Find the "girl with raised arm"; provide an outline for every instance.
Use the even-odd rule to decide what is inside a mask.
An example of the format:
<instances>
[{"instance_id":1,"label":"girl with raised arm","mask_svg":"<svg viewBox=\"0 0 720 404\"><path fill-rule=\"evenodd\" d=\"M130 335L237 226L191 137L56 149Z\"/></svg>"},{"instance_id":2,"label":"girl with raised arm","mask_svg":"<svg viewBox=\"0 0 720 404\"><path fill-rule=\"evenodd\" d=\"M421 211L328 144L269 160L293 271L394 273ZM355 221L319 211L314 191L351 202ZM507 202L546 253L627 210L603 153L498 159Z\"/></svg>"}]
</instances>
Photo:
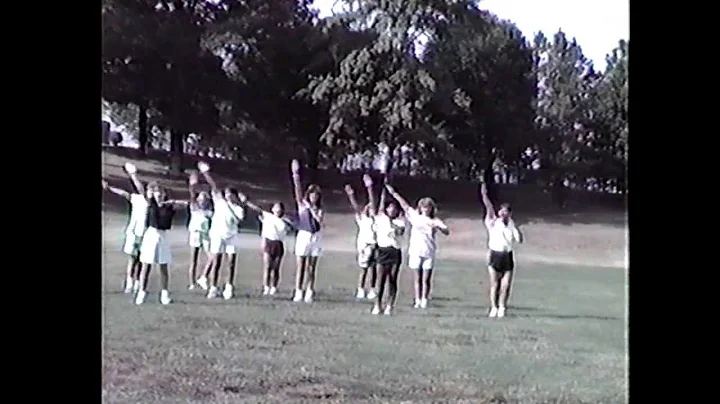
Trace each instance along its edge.
<instances>
[{"instance_id":1,"label":"girl with raised arm","mask_svg":"<svg viewBox=\"0 0 720 404\"><path fill-rule=\"evenodd\" d=\"M405 199L397 193L391 185L386 184L386 189L398 202L404 211L411 226L408 253L408 267L415 271L415 308L426 308L430 294L437 247L435 238L437 231L449 236L449 230L443 221L435 217L436 213L436 206L434 200L428 197L421 198L418 202L417 209L411 207Z\"/></svg>"},{"instance_id":2,"label":"girl with raised arm","mask_svg":"<svg viewBox=\"0 0 720 404\"><path fill-rule=\"evenodd\" d=\"M517 228L511 217L510 205L506 203L500 205L500 209L496 212L494 207L488 195L486 184L482 182L480 190L480 195L482 202L486 209L486 213L484 222L488 232L488 246L489 250L488 267L490 282L489 298L491 307L488 317L505 317L506 309L515 266L513 253L514 243L523 243L523 236Z\"/></svg>"},{"instance_id":3,"label":"girl with raised arm","mask_svg":"<svg viewBox=\"0 0 720 404\"><path fill-rule=\"evenodd\" d=\"M298 218L295 251L297 268L296 273L296 286L293 301L298 302L303 300L307 303L312 303L314 294L318 259L322 255L321 239L321 231L323 224L322 195L320 187L314 184L309 185L303 195L300 173L300 163L296 160L291 161L291 171L293 183L293 189L298 211Z\"/></svg>"},{"instance_id":4,"label":"girl with raised arm","mask_svg":"<svg viewBox=\"0 0 720 404\"><path fill-rule=\"evenodd\" d=\"M148 200L147 219L147 226L140 249L140 260L142 267L140 278L140 289L135 296L135 305L142 305L147 295L148 278L153 265L158 265L161 277L160 281L161 289L159 298L161 304L166 305L172 302L168 289L169 281L168 265L171 261L171 251L167 232L171 229L173 219L176 209L188 207L189 201L169 200L166 191L162 186L154 186L152 192L152 197ZM193 182L198 180L190 177L190 186L194 186Z\"/></svg>"},{"instance_id":5,"label":"girl with raised arm","mask_svg":"<svg viewBox=\"0 0 720 404\"><path fill-rule=\"evenodd\" d=\"M378 213L375 217L375 224L377 239L377 262L380 274L376 303L372 313L379 314L382 306L386 284L388 289L388 302L384 309L384 315L391 315L397 295L397 280L402 259L401 248L401 241L406 227L404 219L401 215L396 203L391 201L385 206L386 191L383 187L378 208Z\"/></svg>"},{"instance_id":6,"label":"girl with raised arm","mask_svg":"<svg viewBox=\"0 0 720 404\"><path fill-rule=\"evenodd\" d=\"M240 202L250 209L258 213L262 228L261 230L263 258L263 295L275 295L279 284L280 274L280 268L285 249L283 241L292 227L292 224L284 217L285 209L282 202L275 202L270 207L270 211L266 211L247 199L244 194L239 193Z\"/></svg>"},{"instance_id":7,"label":"girl with raised arm","mask_svg":"<svg viewBox=\"0 0 720 404\"><path fill-rule=\"evenodd\" d=\"M206 267L212 259L209 253L209 230L213 213L212 202L209 194L204 191L197 193L195 188L198 181L197 173L192 173L191 177L189 190L190 194L190 218L188 226L189 238L189 245L191 249L191 259L189 271L189 290L194 289L197 281L196 270L201 249L206 253L207 259Z\"/></svg>"},{"instance_id":8,"label":"girl with raised arm","mask_svg":"<svg viewBox=\"0 0 720 404\"><path fill-rule=\"evenodd\" d=\"M211 299L219 296L218 283L223 254L228 255L229 265L228 279L222 293L223 298L227 300L232 298L234 294L234 280L236 267L237 255L239 248L239 224L244 218L245 214L238 197L238 190L228 187L224 191L220 190L210 174L210 166L203 162L199 162L197 168L211 187L211 192L214 209L208 234L209 238L209 253L212 257L212 261L205 274L198 280L198 284L204 289L208 289L208 293L207 297ZM210 275L210 284L208 288L208 275Z\"/></svg>"},{"instance_id":9,"label":"girl with raised arm","mask_svg":"<svg viewBox=\"0 0 720 404\"><path fill-rule=\"evenodd\" d=\"M345 191L348 197L349 202L355 213L355 219L358 229L356 242L357 248L357 260L360 271L358 279L356 299L364 299L366 296L365 285L368 272L370 270L370 287L367 293L367 299L373 299L377 296L376 291L377 282L376 251L377 247L375 229L375 206L372 189L372 180L370 176L366 174L363 177L363 181L368 194L369 203L365 205L361 208L357 202L353 188L349 185L345 185Z\"/></svg>"},{"instance_id":10,"label":"girl with raised arm","mask_svg":"<svg viewBox=\"0 0 720 404\"><path fill-rule=\"evenodd\" d=\"M125 239L123 247L123 252L128 255L128 258L124 288L125 293L137 292L140 285L139 281L140 269L139 255L142 239L146 226L146 217L149 199L152 195L152 190L150 185L146 191L136 174L137 170L132 163L125 163L124 168L131 180L136 190L135 194L125 190L110 186L104 179L102 182L103 189L120 196L128 200L131 206L130 217L128 224L125 231Z\"/></svg>"}]
</instances>

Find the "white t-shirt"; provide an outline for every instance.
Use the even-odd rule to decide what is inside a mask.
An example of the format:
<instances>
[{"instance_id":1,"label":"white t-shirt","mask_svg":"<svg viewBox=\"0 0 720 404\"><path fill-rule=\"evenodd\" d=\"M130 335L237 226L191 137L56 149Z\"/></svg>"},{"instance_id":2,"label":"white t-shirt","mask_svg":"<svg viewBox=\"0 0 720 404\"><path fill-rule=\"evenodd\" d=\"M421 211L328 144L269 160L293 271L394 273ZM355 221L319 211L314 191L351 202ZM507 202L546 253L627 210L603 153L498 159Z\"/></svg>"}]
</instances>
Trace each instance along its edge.
<instances>
[{"instance_id":1,"label":"white t-shirt","mask_svg":"<svg viewBox=\"0 0 720 404\"><path fill-rule=\"evenodd\" d=\"M206 233L209 231L212 215L213 217L213 211L208 209L191 208L190 215L190 220L188 226L188 230L192 232L197 232Z\"/></svg>"},{"instance_id":2,"label":"white t-shirt","mask_svg":"<svg viewBox=\"0 0 720 404\"><path fill-rule=\"evenodd\" d=\"M357 242L358 248L363 248L367 245L372 245L376 243L375 226L375 222L373 218L362 214L360 215L356 215L355 219L358 227Z\"/></svg>"},{"instance_id":3,"label":"white t-shirt","mask_svg":"<svg viewBox=\"0 0 720 404\"><path fill-rule=\"evenodd\" d=\"M386 214L380 214L375 217L376 234L378 247L383 248L393 247L394 248L400 249L400 247L402 236L396 229L405 229L406 225L405 220L401 217L396 218L391 220Z\"/></svg>"},{"instance_id":4,"label":"white t-shirt","mask_svg":"<svg viewBox=\"0 0 720 404\"><path fill-rule=\"evenodd\" d=\"M511 252L515 243L520 241L520 235L512 219L508 222L507 226L500 218L491 219L485 218L485 224L488 230L488 246L490 250L500 252Z\"/></svg>"},{"instance_id":5,"label":"white t-shirt","mask_svg":"<svg viewBox=\"0 0 720 404\"><path fill-rule=\"evenodd\" d=\"M146 220L148 207L149 205L147 200L141 194L130 194L130 203L131 207L130 220L126 230L126 234L131 234L142 238L146 228Z\"/></svg>"},{"instance_id":6,"label":"white t-shirt","mask_svg":"<svg viewBox=\"0 0 720 404\"><path fill-rule=\"evenodd\" d=\"M287 234L288 226L284 220L277 216L269 212L262 212L259 218L262 224L261 237L268 240L278 241L282 241Z\"/></svg>"},{"instance_id":7,"label":"white t-shirt","mask_svg":"<svg viewBox=\"0 0 720 404\"><path fill-rule=\"evenodd\" d=\"M229 202L222 198L213 197L214 211L209 232L210 236L216 236L225 239L229 238L237 234L240 221L244 218L244 209L240 206Z\"/></svg>"},{"instance_id":8,"label":"white t-shirt","mask_svg":"<svg viewBox=\"0 0 720 404\"><path fill-rule=\"evenodd\" d=\"M435 219L419 214L416 209L411 208L407 210L407 219L411 226L408 253L411 256L416 256L426 258L434 258L436 253L437 247L435 237L437 226L444 226L444 223L439 219Z\"/></svg>"}]
</instances>

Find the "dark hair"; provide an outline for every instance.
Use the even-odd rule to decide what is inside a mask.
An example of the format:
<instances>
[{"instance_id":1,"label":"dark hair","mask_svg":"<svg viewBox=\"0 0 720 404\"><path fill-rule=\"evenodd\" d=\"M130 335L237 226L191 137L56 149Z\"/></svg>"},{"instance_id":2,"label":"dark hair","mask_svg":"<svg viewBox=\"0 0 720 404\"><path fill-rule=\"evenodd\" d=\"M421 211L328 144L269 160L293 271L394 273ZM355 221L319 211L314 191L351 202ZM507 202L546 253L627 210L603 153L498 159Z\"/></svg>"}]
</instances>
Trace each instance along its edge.
<instances>
[{"instance_id":1,"label":"dark hair","mask_svg":"<svg viewBox=\"0 0 720 404\"><path fill-rule=\"evenodd\" d=\"M236 195L238 194L238 190L236 188L228 186L228 187L225 188L226 193L227 192L229 192Z\"/></svg>"},{"instance_id":2,"label":"dark hair","mask_svg":"<svg viewBox=\"0 0 720 404\"><path fill-rule=\"evenodd\" d=\"M509 211L510 212L512 212L511 205L508 203L503 203L499 205L500 209L505 209Z\"/></svg>"},{"instance_id":3,"label":"dark hair","mask_svg":"<svg viewBox=\"0 0 720 404\"><path fill-rule=\"evenodd\" d=\"M316 205L317 209L322 207L322 191L320 187L318 185L314 184L310 184L307 188L304 195L304 201L305 199L308 203L310 202L309 197L309 195L313 193L317 193L319 197Z\"/></svg>"},{"instance_id":4,"label":"dark hair","mask_svg":"<svg viewBox=\"0 0 720 404\"><path fill-rule=\"evenodd\" d=\"M276 205L283 211L285 211L285 207L283 203L283 202L278 201L270 204L270 208L272 211L272 208Z\"/></svg>"}]
</instances>

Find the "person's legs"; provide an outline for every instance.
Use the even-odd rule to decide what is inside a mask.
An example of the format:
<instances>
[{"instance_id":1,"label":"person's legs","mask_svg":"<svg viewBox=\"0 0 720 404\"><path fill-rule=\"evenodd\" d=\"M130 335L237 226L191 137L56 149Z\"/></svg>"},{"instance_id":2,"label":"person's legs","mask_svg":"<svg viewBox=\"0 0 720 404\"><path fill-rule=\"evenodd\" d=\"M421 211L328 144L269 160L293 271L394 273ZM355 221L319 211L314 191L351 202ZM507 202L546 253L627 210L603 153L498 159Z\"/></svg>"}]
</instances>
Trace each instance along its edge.
<instances>
[{"instance_id":1,"label":"person's legs","mask_svg":"<svg viewBox=\"0 0 720 404\"><path fill-rule=\"evenodd\" d=\"M420 308L423 294L423 269L420 267L415 270L414 280L415 300L415 308Z\"/></svg>"},{"instance_id":2,"label":"person's legs","mask_svg":"<svg viewBox=\"0 0 720 404\"><path fill-rule=\"evenodd\" d=\"M305 293L305 302L312 302L315 289L316 281L317 267L319 256L312 256L308 257L307 270L307 285Z\"/></svg>"},{"instance_id":3,"label":"person's legs","mask_svg":"<svg viewBox=\"0 0 720 404\"><path fill-rule=\"evenodd\" d=\"M191 247L191 259L189 271L188 275L189 277L189 289L194 289L196 281L196 273L198 260L200 251L200 247Z\"/></svg>"},{"instance_id":4,"label":"person's legs","mask_svg":"<svg viewBox=\"0 0 720 404\"><path fill-rule=\"evenodd\" d=\"M280 277L280 269L282 261L282 257L277 257L272 260L270 268L269 279L269 283L270 289L269 294L273 296L276 292L279 285Z\"/></svg>"},{"instance_id":5,"label":"person's legs","mask_svg":"<svg viewBox=\"0 0 720 404\"><path fill-rule=\"evenodd\" d=\"M371 245L369 256L368 264L367 268L370 275L370 292L368 298L372 299L375 297L378 285L377 284L378 279L377 256L376 247Z\"/></svg>"},{"instance_id":6,"label":"person's legs","mask_svg":"<svg viewBox=\"0 0 720 404\"><path fill-rule=\"evenodd\" d=\"M497 317L504 317L509 297L510 286L511 286L513 275L513 270L508 270L502 274L499 283L500 285L498 310Z\"/></svg>"},{"instance_id":7,"label":"person's legs","mask_svg":"<svg viewBox=\"0 0 720 404\"><path fill-rule=\"evenodd\" d=\"M139 277L140 287L136 295L135 300L135 304L139 305L143 303L146 295L146 291L148 283L150 273L152 268L152 264L143 264L141 272Z\"/></svg>"},{"instance_id":8,"label":"person's legs","mask_svg":"<svg viewBox=\"0 0 720 404\"><path fill-rule=\"evenodd\" d=\"M399 272L401 264L399 260L396 264L392 266L389 276L389 287L388 285L389 292L388 307L390 307L389 311L386 307L386 315L395 305L398 288L398 280Z\"/></svg>"},{"instance_id":9,"label":"person's legs","mask_svg":"<svg viewBox=\"0 0 720 404\"><path fill-rule=\"evenodd\" d=\"M295 292L293 300L297 302L303 300L303 290L305 274L305 268L307 263L308 257L302 256L296 256L296 269L295 288Z\"/></svg>"},{"instance_id":10,"label":"person's legs","mask_svg":"<svg viewBox=\"0 0 720 404\"><path fill-rule=\"evenodd\" d=\"M161 277L160 280L161 287L160 298L160 302L164 305L171 303L171 299L170 298L168 289L169 283L169 277L168 264L160 264L159 267Z\"/></svg>"},{"instance_id":11,"label":"person's legs","mask_svg":"<svg viewBox=\"0 0 720 404\"><path fill-rule=\"evenodd\" d=\"M136 268L138 263L138 255L129 255L126 270L126 279L124 287L124 293L130 293L133 291L133 287L136 279L138 278L134 276L136 272Z\"/></svg>"},{"instance_id":12,"label":"person's legs","mask_svg":"<svg viewBox=\"0 0 720 404\"><path fill-rule=\"evenodd\" d=\"M364 288L366 280L367 274L367 268L360 267L360 270L358 276L357 289L356 298L359 299L364 299L365 297L365 292Z\"/></svg>"},{"instance_id":13,"label":"person's legs","mask_svg":"<svg viewBox=\"0 0 720 404\"><path fill-rule=\"evenodd\" d=\"M263 291L263 295L268 295L272 282L271 276L273 263L274 260L268 252L263 252L263 273L262 277Z\"/></svg>"},{"instance_id":14,"label":"person's legs","mask_svg":"<svg viewBox=\"0 0 720 404\"><path fill-rule=\"evenodd\" d=\"M496 317L498 310L498 301L497 299L499 291L499 282L500 274L491 266L488 267L489 281L489 293L490 307L491 307L489 315L491 317Z\"/></svg>"},{"instance_id":15,"label":"person's legs","mask_svg":"<svg viewBox=\"0 0 720 404\"><path fill-rule=\"evenodd\" d=\"M229 271L228 278L223 291L223 296L226 300L232 298L234 294L234 281L236 269L237 258L237 254L235 249L233 247L227 255L228 257L228 267Z\"/></svg>"},{"instance_id":16,"label":"person's legs","mask_svg":"<svg viewBox=\"0 0 720 404\"><path fill-rule=\"evenodd\" d=\"M372 314L379 314L382 307L383 298L386 287L386 282L388 282L391 270L391 266L387 265L380 265L379 268L380 275L379 279L379 283L377 285L377 293L376 302L373 309Z\"/></svg>"},{"instance_id":17,"label":"person's legs","mask_svg":"<svg viewBox=\"0 0 720 404\"><path fill-rule=\"evenodd\" d=\"M426 306L430 295L432 281L433 269L431 268L424 268L423 273L423 287L421 297L421 304L423 307Z\"/></svg>"},{"instance_id":18,"label":"person's legs","mask_svg":"<svg viewBox=\"0 0 720 404\"><path fill-rule=\"evenodd\" d=\"M207 298L213 298L218 296L218 290L219 274L222 263L222 254L220 253L218 254L214 254L212 261L211 271L210 272L208 281L209 285Z\"/></svg>"}]
</instances>

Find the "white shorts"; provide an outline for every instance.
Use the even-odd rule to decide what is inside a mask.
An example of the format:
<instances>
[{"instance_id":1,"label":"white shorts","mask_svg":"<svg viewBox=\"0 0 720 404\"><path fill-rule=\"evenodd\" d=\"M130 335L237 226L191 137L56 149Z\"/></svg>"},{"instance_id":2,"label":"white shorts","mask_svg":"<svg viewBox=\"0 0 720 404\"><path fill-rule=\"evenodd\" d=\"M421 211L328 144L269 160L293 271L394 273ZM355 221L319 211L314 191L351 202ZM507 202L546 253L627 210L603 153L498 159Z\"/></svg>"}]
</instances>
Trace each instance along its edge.
<instances>
[{"instance_id":1,"label":"white shorts","mask_svg":"<svg viewBox=\"0 0 720 404\"><path fill-rule=\"evenodd\" d=\"M125 239L123 247L123 252L131 256L136 257L140 254L140 249L142 242L142 237L137 236L133 233L126 233Z\"/></svg>"},{"instance_id":2,"label":"white shorts","mask_svg":"<svg viewBox=\"0 0 720 404\"><path fill-rule=\"evenodd\" d=\"M375 262L376 245L372 244L366 244L364 245L358 245L358 252L357 259L359 267L365 269Z\"/></svg>"},{"instance_id":3,"label":"white shorts","mask_svg":"<svg viewBox=\"0 0 720 404\"><path fill-rule=\"evenodd\" d=\"M209 240L209 244L208 249L209 253L214 254L237 254L240 248L239 235L234 235L228 238L224 238L212 235L210 235Z\"/></svg>"},{"instance_id":4,"label":"white shorts","mask_svg":"<svg viewBox=\"0 0 720 404\"><path fill-rule=\"evenodd\" d=\"M171 260L171 250L166 230L158 230L154 228L148 228L145 233L142 239L142 243L140 249L140 262L144 264L169 264Z\"/></svg>"},{"instance_id":5,"label":"white shorts","mask_svg":"<svg viewBox=\"0 0 720 404\"><path fill-rule=\"evenodd\" d=\"M202 247L205 251L209 250L209 238L208 234L198 231L189 231L189 246L193 248L198 248Z\"/></svg>"},{"instance_id":6,"label":"white shorts","mask_svg":"<svg viewBox=\"0 0 720 404\"><path fill-rule=\"evenodd\" d=\"M295 247L295 255L301 257L319 257L322 253L321 242L322 238L320 232L312 233L303 230L297 231Z\"/></svg>"},{"instance_id":7,"label":"white shorts","mask_svg":"<svg viewBox=\"0 0 720 404\"><path fill-rule=\"evenodd\" d=\"M421 269L424 270L432 270L434 265L434 258L430 257L422 257L415 255L408 255L408 266L410 269L417 270Z\"/></svg>"}]
</instances>

